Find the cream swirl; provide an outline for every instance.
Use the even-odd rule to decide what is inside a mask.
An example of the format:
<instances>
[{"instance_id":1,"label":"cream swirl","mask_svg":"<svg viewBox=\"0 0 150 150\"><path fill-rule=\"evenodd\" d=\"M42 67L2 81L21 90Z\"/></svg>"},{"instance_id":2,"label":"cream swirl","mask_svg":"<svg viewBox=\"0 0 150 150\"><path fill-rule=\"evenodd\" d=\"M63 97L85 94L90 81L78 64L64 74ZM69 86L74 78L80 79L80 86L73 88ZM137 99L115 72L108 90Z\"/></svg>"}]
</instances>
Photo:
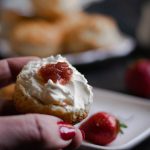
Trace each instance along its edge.
<instances>
[{"instance_id":1,"label":"cream swirl","mask_svg":"<svg viewBox=\"0 0 150 150\"><path fill-rule=\"evenodd\" d=\"M55 104L67 100L72 105L68 105L64 106L67 111L74 111L88 108L93 101L93 97L92 88L88 83L84 76L79 72L63 57L59 55L55 57L53 56L46 58L34 61L29 62L23 69L19 75L17 81L21 87L26 93L25 94L37 100L41 103L45 105L50 104ZM58 82L54 83L50 78L47 83L43 84L40 83L39 76L38 72L40 68L48 64L54 64L58 62L66 62L73 72L72 76L70 80L67 84L63 85Z\"/></svg>"}]
</instances>

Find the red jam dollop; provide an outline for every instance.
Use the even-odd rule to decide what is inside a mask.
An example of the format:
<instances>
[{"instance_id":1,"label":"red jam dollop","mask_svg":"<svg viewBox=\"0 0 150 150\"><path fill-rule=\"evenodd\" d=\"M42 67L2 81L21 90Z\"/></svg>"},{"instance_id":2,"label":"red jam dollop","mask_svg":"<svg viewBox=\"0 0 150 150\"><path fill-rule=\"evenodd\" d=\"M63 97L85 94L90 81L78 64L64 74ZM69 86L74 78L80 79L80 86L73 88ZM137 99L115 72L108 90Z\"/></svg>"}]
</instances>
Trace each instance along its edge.
<instances>
[{"instance_id":1,"label":"red jam dollop","mask_svg":"<svg viewBox=\"0 0 150 150\"><path fill-rule=\"evenodd\" d=\"M55 64L48 64L40 68L39 72L45 83L50 79L51 79L55 84L57 81L63 85L67 84L70 80L73 73L72 69L70 68L69 67L67 63L65 62L59 62Z\"/></svg>"}]
</instances>

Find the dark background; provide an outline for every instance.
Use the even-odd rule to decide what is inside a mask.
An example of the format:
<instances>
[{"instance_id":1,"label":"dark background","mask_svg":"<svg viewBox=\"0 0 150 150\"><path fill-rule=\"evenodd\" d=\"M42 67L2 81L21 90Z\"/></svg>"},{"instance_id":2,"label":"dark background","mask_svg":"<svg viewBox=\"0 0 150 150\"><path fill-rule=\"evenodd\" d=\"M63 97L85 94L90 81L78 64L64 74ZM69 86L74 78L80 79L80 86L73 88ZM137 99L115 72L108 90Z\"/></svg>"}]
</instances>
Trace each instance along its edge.
<instances>
[{"instance_id":1,"label":"dark background","mask_svg":"<svg viewBox=\"0 0 150 150\"><path fill-rule=\"evenodd\" d=\"M98 2L94 3L88 7L86 9L87 12L92 13L100 13L107 14L113 16L113 18L115 18L120 28L123 32L132 36L135 37L136 28L139 22L141 15L142 6L149 0L106 0L103 2Z\"/></svg>"}]
</instances>

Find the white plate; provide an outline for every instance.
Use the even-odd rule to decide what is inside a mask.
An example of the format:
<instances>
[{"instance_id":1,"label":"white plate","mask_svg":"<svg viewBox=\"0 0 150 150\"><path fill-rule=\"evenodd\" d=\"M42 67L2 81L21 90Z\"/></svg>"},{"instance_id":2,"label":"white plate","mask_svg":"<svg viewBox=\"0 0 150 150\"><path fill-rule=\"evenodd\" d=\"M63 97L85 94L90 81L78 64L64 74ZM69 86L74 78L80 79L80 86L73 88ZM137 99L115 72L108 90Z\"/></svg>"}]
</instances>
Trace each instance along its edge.
<instances>
[{"instance_id":1,"label":"white plate","mask_svg":"<svg viewBox=\"0 0 150 150\"><path fill-rule=\"evenodd\" d=\"M83 52L75 54L67 54L63 56L66 57L71 64L75 65L86 64L91 63L97 61L101 61L105 60L109 58L125 56L129 54L132 50L133 51L136 45L135 41L130 37L129 36L125 36L120 43L109 48L99 49L90 50L86 52ZM0 39L0 54L3 58L4 57L18 56L19 55L11 51L10 47L9 42L8 42L4 40Z\"/></svg>"},{"instance_id":2,"label":"white plate","mask_svg":"<svg viewBox=\"0 0 150 150\"><path fill-rule=\"evenodd\" d=\"M91 63L96 61L100 61L105 60L109 58L124 56L128 55L131 51L133 51L136 45L135 41L133 40L134 39L128 36L124 36L121 41L121 42L116 45L114 45L108 49L109 48L97 49L92 50L85 52L83 52L75 54L70 54L64 55L69 61L71 64L76 65Z\"/></svg>"},{"instance_id":3,"label":"white plate","mask_svg":"<svg viewBox=\"0 0 150 150\"><path fill-rule=\"evenodd\" d=\"M111 113L117 116L120 120L126 124L127 124L128 128L124 130L124 134L119 134L117 138L110 144L106 146L100 146L87 142L83 142L81 149L84 148L87 150L90 149L104 149L115 150L128 149L134 146L143 140L147 137L150 136L150 100L140 98L127 95L121 94L100 89L94 89L94 102L89 116L93 114L94 113L101 111L106 111Z\"/></svg>"}]
</instances>

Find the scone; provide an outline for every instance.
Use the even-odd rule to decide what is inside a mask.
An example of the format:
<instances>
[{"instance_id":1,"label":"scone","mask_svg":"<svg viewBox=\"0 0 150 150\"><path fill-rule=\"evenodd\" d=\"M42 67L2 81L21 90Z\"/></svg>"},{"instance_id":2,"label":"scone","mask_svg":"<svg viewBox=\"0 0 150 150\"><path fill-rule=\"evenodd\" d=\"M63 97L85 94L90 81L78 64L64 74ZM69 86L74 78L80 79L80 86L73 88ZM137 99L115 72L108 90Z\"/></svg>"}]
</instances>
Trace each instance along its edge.
<instances>
[{"instance_id":1,"label":"scone","mask_svg":"<svg viewBox=\"0 0 150 150\"><path fill-rule=\"evenodd\" d=\"M51 18L52 20L56 20L61 19L65 17L71 15L69 16L73 16L73 15L81 10L80 5L79 0L41 0L43 1L39 0L31 0L33 1L33 5L35 9L36 14L39 16Z\"/></svg>"},{"instance_id":2,"label":"scone","mask_svg":"<svg viewBox=\"0 0 150 150\"><path fill-rule=\"evenodd\" d=\"M16 83L16 87L14 96L14 100L17 110L24 113L39 113L53 115L59 117L65 121L74 124L82 120L87 117L91 103L93 102L93 96L92 89L90 85L88 85L87 81L84 76L75 69L66 59L59 55L55 56L57 57L52 56L47 58L29 62L23 69L19 75L18 75Z\"/></svg>"},{"instance_id":3,"label":"scone","mask_svg":"<svg viewBox=\"0 0 150 150\"><path fill-rule=\"evenodd\" d=\"M23 17L24 16L21 16L18 12L11 10L3 10L2 12L1 10L0 18L1 32L3 38L8 38L10 33L12 29Z\"/></svg>"},{"instance_id":4,"label":"scone","mask_svg":"<svg viewBox=\"0 0 150 150\"><path fill-rule=\"evenodd\" d=\"M62 29L59 27L48 22L49 21L39 20L26 20L28 21L24 21L15 26L15 27L12 32L11 37L11 42L12 50L21 55L27 55L43 57L47 57L47 56L60 53L61 49L60 47L62 42L63 35L62 34Z\"/></svg>"},{"instance_id":5,"label":"scone","mask_svg":"<svg viewBox=\"0 0 150 150\"><path fill-rule=\"evenodd\" d=\"M0 98L3 99L8 100L12 100L15 88L15 84L10 84L12 85L9 85L1 89L0 90Z\"/></svg>"},{"instance_id":6,"label":"scone","mask_svg":"<svg viewBox=\"0 0 150 150\"><path fill-rule=\"evenodd\" d=\"M110 49L109 48L117 44L121 41L122 37L122 36L118 28L116 23L111 17L100 15L92 15L82 14L80 21L74 26L69 29L66 33L64 39L63 49L66 50L66 53L79 52L95 49L104 48Z\"/></svg>"}]
</instances>

